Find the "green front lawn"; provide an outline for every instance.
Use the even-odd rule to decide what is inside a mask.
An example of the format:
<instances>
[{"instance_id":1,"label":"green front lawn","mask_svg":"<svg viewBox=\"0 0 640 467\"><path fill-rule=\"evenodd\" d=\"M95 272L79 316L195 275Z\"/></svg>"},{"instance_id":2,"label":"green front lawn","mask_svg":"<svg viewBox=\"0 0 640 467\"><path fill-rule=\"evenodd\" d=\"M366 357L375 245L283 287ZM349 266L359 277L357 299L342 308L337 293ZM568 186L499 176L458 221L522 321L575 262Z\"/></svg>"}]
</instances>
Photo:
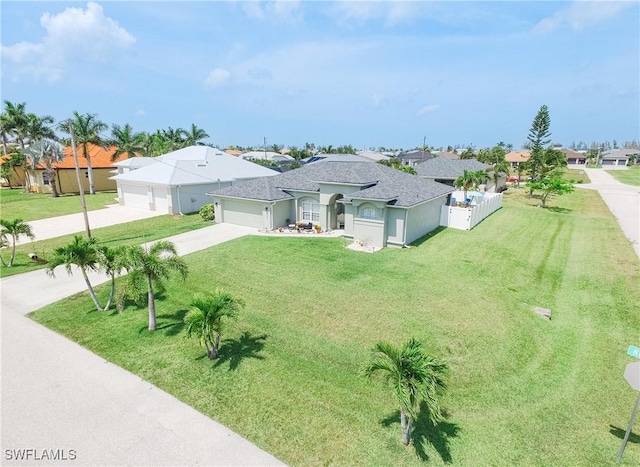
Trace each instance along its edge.
<instances>
[{"instance_id":1,"label":"green front lawn","mask_svg":"<svg viewBox=\"0 0 640 467\"><path fill-rule=\"evenodd\" d=\"M582 169L565 169L565 173L564 178L568 180L574 180L574 183L590 183L591 181L586 172Z\"/></svg>"},{"instance_id":2,"label":"green front lawn","mask_svg":"<svg viewBox=\"0 0 640 467\"><path fill-rule=\"evenodd\" d=\"M636 186L640 186L640 166L636 165L635 166L631 166L626 170L611 170L606 172L610 174L619 181L624 184Z\"/></svg>"},{"instance_id":3,"label":"green front lawn","mask_svg":"<svg viewBox=\"0 0 640 467\"><path fill-rule=\"evenodd\" d=\"M129 306L123 314L95 312L86 292L33 313L34 319L163 389L234 430L291 465L418 465L428 460L431 465L613 465L637 395L623 379L627 345L638 344L640 296L638 259L598 194L584 189L551 201L551 209L536 208L537 200L526 199L524 189L506 192L504 207L469 232L445 229L409 249L362 253L345 249L342 240L265 237L244 237L186 257L192 273L185 283L174 279L160 296L158 332L148 333L146 310ZM443 403L449 417L434 428L420 418L412 446L401 446L397 407L390 393L361 375L373 344L382 338L397 345L414 336L450 363L449 392ZM209 361L196 341L185 339L182 320L193 294L221 287L245 299L248 307L223 337L222 359ZM640 466L640 443L633 434L622 463ZM552 309L553 318L550 322L532 312L535 305Z\"/></svg>"},{"instance_id":4,"label":"green front lawn","mask_svg":"<svg viewBox=\"0 0 640 467\"><path fill-rule=\"evenodd\" d=\"M213 225L203 220L198 213L181 216L165 215L92 230L92 236L99 240L100 244L104 244L110 246L139 244ZM56 248L70 243L74 235L85 235L84 231L77 233L17 246L14 265L10 268L0 266L0 278L8 276L45 268L45 262L50 253ZM7 263L10 257L10 248L0 250L0 252ZM35 253L41 261L35 262L28 257L28 253Z\"/></svg>"},{"instance_id":5,"label":"green front lawn","mask_svg":"<svg viewBox=\"0 0 640 467\"><path fill-rule=\"evenodd\" d=\"M0 218L8 220L19 218L28 221L82 212L80 194L64 194L57 198L53 198L50 194L35 193L25 194L21 188L10 189L4 188L0 190ZM87 210L103 209L106 205L116 203L117 193L113 191L95 193L95 195L85 195Z\"/></svg>"}]
</instances>

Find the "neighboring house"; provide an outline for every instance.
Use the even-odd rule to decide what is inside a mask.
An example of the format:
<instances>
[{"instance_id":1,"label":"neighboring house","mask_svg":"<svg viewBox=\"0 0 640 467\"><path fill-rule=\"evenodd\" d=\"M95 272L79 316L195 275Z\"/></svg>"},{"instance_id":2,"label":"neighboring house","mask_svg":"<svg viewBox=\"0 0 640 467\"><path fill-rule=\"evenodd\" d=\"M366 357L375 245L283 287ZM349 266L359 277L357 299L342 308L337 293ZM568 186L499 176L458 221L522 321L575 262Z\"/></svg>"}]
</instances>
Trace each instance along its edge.
<instances>
[{"instance_id":1,"label":"neighboring house","mask_svg":"<svg viewBox=\"0 0 640 467\"><path fill-rule=\"evenodd\" d=\"M600 157L600 163L604 168L608 169L620 167L626 167L629 160L629 156L634 155L639 155L640 151L636 149L615 149L603 152Z\"/></svg>"},{"instance_id":2,"label":"neighboring house","mask_svg":"<svg viewBox=\"0 0 640 467\"><path fill-rule=\"evenodd\" d=\"M240 157L246 160L255 160L253 159L268 160L273 162L277 162L296 161L293 157L288 155L275 152L265 151L252 151L241 154Z\"/></svg>"},{"instance_id":3,"label":"neighboring house","mask_svg":"<svg viewBox=\"0 0 640 467\"><path fill-rule=\"evenodd\" d=\"M570 149L558 149L563 153L564 153L567 159L567 165L586 165L587 158L586 154L577 152Z\"/></svg>"},{"instance_id":4,"label":"neighboring house","mask_svg":"<svg viewBox=\"0 0 640 467\"><path fill-rule=\"evenodd\" d=\"M378 162L382 160L387 160L391 159L391 157L380 152L371 151L367 150L362 150L364 151L357 151L356 154L358 156L371 161Z\"/></svg>"},{"instance_id":5,"label":"neighboring house","mask_svg":"<svg viewBox=\"0 0 640 467\"><path fill-rule=\"evenodd\" d=\"M440 158L448 159L453 160L458 160L460 159L460 155L455 152L445 151L439 151L436 156Z\"/></svg>"},{"instance_id":6,"label":"neighboring house","mask_svg":"<svg viewBox=\"0 0 640 467\"><path fill-rule=\"evenodd\" d=\"M216 221L242 225L268 230L284 227L296 221L318 224L324 230L344 227L345 237L359 240L371 246L382 247L387 245L400 247L408 245L436 228L440 225L441 207L446 204L448 196L454 188L375 163L327 160L310 164L273 177L262 178L214 191L210 193L216 205Z\"/></svg>"},{"instance_id":7,"label":"neighboring house","mask_svg":"<svg viewBox=\"0 0 640 467\"><path fill-rule=\"evenodd\" d=\"M484 171L488 174L485 184L485 191L494 192L500 192L506 184L506 174L500 174L498 181L498 185L496 188L491 166L472 159L464 160L454 160L437 157L415 166L418 176L441 183L453 186L456 179L464 174L464 171Z\"/></svg>"},{"instance_id":8,"label":"neighboring house","mask_svg":"<svg viewBox=\"0 0 640 467\"><path fill-rule=\"evenodd\" d=\"M319 154L303 159L299 162L303 164L303 165L316 163L322 161L347 162L367 162L371 163L376 162L369 158L363 156L351 154L329 154L319 153Z\"/></svg>"},{"instance_id":9,"label":"neighboring house","mask_svg":"<svg viewBox=\"0 0 640 467\"><path fill-rule=\"evenodd\" d=\"M416 150L404 152L397 156L403 165L414 166L418 164L426 161L435 157L430 152L426 151Z\"/></svg>"},{"instance_id":10,"label":"neighboring house","mask_svg":"<svg viewBox=\"0 0 640 467\"><path fill-rule=\"evenodd\" d=\"M528 161L530 157L530 151L526 150L519 150L517 151L511 151L505 155L505 160L510 163L513 169L517 169L519 165L524 163Z\"/></svg>"},{"instance_id":11,"label":"neighboring house","mask_svg":"<svg viewBox=\"0 0 640 467\"><path fill-rule=\"evenodd\" d=\"M256 178L277 175L274 171L267 168L228 154L216 148L196 145L153 158L141 158L137 161L127 160L114 164L119 173L111 178L117 183L118 198L121 205L165 212L169 214L182 214L198 211L203 204L210 203L209 191Z\"/></svg>"},{"instance_id":12,"label":"neighboring house","mask_svg":"<svg viewBox=\"0 0 640 467\"><path fill-rule=\"evenodd\" d=\"M242 151L233 149L227 149L223 151L233 156L240 156L242 153Z\"/></svg>"},{"instance_id":13,"label":"neighboring house","mask_svg":"<svg viewBox=\"0 0 640 467\"><path fill-rule=\"evenodd\" d=\"M25 172L23 166L15 166L10 169L11 179L7 180L3 178L0 178L0 185L6 187L11 186L13 187L24 186L25 178ZM0 165L6 161L10 159L10 155L5 156L0 156Z\"/></svg>"},{"instance_id":14,"label":"neighboring house","mask_svg":"<svg viewBox=\"0 0 640 467\"><path fill-rule=\"evenodd\" d=\"M95 189L97 191L109 191L116 190L116 183L111 179L114 162L126 160L127 156L121 155L114 159L113 155L117 148L114 146L106 148L92 144L88 144L88 152L90 156ZM56 181L59 194L80 192L78 185L73 155L71 146L63 148L65 157L62 161L54 165L56 172ZM31 191L41 193L47 193L51 191L50 185L52 181L47 178L43 167L40 165L33 169L26 170L31 186ZM81 147L77 147L78 163L81 173L81 181L84 193L89 191L89 183L87 165L87 161L83 154Z\"/></svg>"}]
</instances>

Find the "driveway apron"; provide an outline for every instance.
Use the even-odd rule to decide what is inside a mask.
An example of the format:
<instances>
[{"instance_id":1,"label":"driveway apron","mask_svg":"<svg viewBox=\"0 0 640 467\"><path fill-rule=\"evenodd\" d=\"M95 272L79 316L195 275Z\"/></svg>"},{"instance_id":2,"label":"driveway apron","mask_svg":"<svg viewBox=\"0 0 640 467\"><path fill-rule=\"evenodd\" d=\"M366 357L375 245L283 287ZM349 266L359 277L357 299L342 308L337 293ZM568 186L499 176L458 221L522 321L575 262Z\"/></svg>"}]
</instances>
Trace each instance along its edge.
<instances>
[{"instance_id":1,"label":"driveway apron","mask_svg":"<svg viewBox=\"0 0 640 467\"><path fill-rule=\"evenodd\" d=\"M283 465L280 461L235 433L137 376L122 369L26 317L26 313L86 289L79 270L69 277L62 268L54 280L41 270L5 278L0 281L2 303L1 336L2 363L1 384L2 391L1 430L2 465ZM179 254L186 254L251 233L254 229L226 224L221 224L167 238L176 244ZM90 274L93 284L107 282L106 275ZM41 460L55 455L57 460Z\"/></svg>"}]
</instances>

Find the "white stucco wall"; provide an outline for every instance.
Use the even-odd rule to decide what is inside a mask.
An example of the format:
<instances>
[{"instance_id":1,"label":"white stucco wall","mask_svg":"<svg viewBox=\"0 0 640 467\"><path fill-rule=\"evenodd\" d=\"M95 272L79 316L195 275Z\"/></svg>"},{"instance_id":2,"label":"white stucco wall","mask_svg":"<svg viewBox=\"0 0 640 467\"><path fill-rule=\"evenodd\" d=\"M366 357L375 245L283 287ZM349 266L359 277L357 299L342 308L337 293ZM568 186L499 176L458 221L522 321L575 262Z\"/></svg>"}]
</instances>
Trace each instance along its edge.
<instances>
[{"instance_id":1,"label":"white stucco wall","mask_svg":"<svg viewBox=\"0 0 640 467\"><path fill-rule=\"evenodd\" d=\"M171 199L170 208L173 214L185 214L199 211L203 204L207 204L212 202L212 198L207 193L219 188L223 188L231 185L231 182L223 182L219 184L218 182L213 182L209 184L187 185L171 188Z\"/></svg>"},{"instance_id":2,"label":"white stucco wall","mask_svg":"<svg viewBox=\"0 0 640 467\"><path fill-rule=\"evenodd\" d=\"M402 247L405 244L404 239L404 230L405 216L407 213L407 209L393 208L387 207L387 213L386 217L387 225L387 243Z\"/></svg>"},{"instance_id":3,"label":"white stucco wall","mask_svg":"<svg viewBox=\"0 0 640 467\"><path fill-rule=\"evenodd\" d=\"M405 243L410 244L435 229L440 225L441 207L446 203L447 195L443 196L409 209L407 213L407 217L406 236Z\"/></svg>"}]
</instances>

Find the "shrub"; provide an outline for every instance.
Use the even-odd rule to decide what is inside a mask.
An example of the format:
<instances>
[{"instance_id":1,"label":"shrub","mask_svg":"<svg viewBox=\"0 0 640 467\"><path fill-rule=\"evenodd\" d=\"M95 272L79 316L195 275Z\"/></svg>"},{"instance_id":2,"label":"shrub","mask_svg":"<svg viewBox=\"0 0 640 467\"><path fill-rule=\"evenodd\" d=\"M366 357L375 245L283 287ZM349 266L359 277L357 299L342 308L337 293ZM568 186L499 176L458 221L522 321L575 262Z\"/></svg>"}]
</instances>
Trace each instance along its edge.
<instances>
[{"instance_id":1,"label":"shrub","mask_svg":"<svg viewBox=\"0 0 640 467\"><path fill-rule=\"evenodd\" d=\"M215 215L215 209L213 204L209 203L202 206L199 212L200 216L206 221L211 221L214 219Z\"/></svg>"}]
</instances>

